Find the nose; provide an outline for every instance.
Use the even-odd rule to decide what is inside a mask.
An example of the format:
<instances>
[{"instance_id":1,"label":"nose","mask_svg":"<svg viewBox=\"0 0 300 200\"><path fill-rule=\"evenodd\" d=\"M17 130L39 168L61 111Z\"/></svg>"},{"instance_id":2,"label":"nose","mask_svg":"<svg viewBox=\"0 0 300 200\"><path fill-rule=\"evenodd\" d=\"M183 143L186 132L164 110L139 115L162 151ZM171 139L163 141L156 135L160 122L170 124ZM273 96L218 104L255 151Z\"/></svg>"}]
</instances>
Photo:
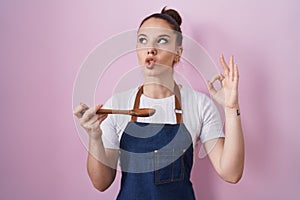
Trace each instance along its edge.
<instances>
[{"instance_id":1,"label":"nose","mask_svg":"<svg viewBox=\"0 0 300 200\"><path fill-rule=\"evenodd\" d=\"M157 54L157 50L154 48L149 48L147 51L148 56L150 54L151 54L155 56Z\"/></svg>"}]
</instances>

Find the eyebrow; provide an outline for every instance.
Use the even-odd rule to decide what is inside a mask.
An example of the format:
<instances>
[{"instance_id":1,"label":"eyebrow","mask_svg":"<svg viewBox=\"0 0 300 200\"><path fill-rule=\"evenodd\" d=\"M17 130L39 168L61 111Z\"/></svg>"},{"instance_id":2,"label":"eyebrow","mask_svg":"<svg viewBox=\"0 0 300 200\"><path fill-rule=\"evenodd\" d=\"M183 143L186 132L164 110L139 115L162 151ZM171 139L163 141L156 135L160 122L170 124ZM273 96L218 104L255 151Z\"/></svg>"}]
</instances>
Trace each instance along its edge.
<instances>
[{"instance_id":1,"label":"eyebrow","mask_svg":"<svg viewBox=\"0 0 300 200\"><path fill-rule=\"evenodd\" d=\"M138 37L142 36L147 37L145 34L138 34Z\"/></svg>"},{"instance_id":2,"label":"eyebrow","mask_svg":"<svg viewBox=\"0 0 300 200\"><path fill-rule=\"evenodd\" d=\"M166 34L162 34L162 35L157 36L160 37L169 37L170 39L170 36Z\"/></svg>"},{"instance_id":3,"label":"eyebrow","mask_svg":"<svg viewBox=\"0 0 300 200\"><path fill-rule=\"evenodd\" d=\"M170 38L171 36L166 34L162 34L162 35L157 36L160 37L166 37ZM145 34L139 34L138 37L142 36L147 37L147 35Z\"/></svg>"}]
</instances>

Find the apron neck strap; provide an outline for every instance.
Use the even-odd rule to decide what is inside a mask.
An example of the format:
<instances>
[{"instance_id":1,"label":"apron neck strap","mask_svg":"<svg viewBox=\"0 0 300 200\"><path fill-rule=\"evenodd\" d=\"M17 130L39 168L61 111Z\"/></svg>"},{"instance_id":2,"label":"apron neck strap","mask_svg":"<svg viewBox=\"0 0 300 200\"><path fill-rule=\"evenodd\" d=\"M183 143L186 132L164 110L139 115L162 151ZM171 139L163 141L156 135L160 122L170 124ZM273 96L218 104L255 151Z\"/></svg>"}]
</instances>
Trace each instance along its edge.
<instances>
[{"instance_id":1,"label":"apron neck strap","mask_svg":"<svg viewBox=\"0 0 300 200\"><path fill-rule=\"evenodd\" d=\"M174 89L175 107L174 112L175 110L177 124L183 123L182 122L182 117L181 100L181 96L179 88L177 84L175 83ZM134 108L132 109L138 109L139 107L140 102L140 98L143 93L143 84L139 89L136 95L136 96L134 104ZM137 116L132 116L131 119L131 121L136 122L137 120Z\"/></svg>"}]
</instances>

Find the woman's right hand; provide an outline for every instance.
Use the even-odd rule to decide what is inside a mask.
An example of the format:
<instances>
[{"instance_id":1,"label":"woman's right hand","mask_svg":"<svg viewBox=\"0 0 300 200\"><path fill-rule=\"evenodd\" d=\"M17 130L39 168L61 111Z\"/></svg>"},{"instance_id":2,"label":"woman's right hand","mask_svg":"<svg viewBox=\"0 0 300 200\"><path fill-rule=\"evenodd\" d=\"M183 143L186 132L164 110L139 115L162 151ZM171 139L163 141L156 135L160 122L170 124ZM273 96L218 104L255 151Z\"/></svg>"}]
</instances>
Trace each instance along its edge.
<instances>
[{"instance_id":1,"label":"woman's right hand","mask_svg":"<svg viewBox=\"0 0 300 200\"><path fill-rule=\"evenodd\" d=\"M80 124L85 130L88 134L91 139L96 139L102 136L102 132L100 128L100 123L101 125L102 121L106 119L107 115L108 114L96 114L97 110L99 110L102 106L102 104L100 104L94 107L90 108L85 104L83 103L79 103L81 104L74 108L73 112L74 114L78 119L80 123Z\"/></svg>"}]
</instances>

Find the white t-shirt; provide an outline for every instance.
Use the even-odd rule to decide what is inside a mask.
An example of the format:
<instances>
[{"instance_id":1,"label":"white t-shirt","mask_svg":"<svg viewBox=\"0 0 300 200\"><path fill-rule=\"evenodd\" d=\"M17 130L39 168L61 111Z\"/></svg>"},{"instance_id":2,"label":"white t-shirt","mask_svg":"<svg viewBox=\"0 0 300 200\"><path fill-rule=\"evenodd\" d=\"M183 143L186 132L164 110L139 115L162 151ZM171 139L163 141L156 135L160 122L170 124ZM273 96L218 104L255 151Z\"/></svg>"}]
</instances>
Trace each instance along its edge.
<instances>
[{"instance_id":1,"label":"white t-shirt","mask_svg":"<svg viewBox=\"0 0 300 200\"><path fill-rule=\"evenodd\" d=\"M180 87L183 122L190 134L193 141L194 147L199 139L204 143L209 140L225 136L222 130L222 122L218 111L212 100L205 94L195 91L190 88L183 86ZM138 117L136 121L140 122L170 124L176 124L175 101L174 95L165 98L155 99L150 98L142 94L139 108L154 108L156 111L154 115L149 117ZM119 143L123 132L127 124L131 119L131 116L127 115L108 115L108 117L102 122L101 127L103 133L102 137L103 143L105 148L119 149ZM105 104L102 108L125 109L123 110L133 109L133 107L138 88L137 86L136 88L128 90L124 92L113 95Z\"/></svg>"}]
</instances>

